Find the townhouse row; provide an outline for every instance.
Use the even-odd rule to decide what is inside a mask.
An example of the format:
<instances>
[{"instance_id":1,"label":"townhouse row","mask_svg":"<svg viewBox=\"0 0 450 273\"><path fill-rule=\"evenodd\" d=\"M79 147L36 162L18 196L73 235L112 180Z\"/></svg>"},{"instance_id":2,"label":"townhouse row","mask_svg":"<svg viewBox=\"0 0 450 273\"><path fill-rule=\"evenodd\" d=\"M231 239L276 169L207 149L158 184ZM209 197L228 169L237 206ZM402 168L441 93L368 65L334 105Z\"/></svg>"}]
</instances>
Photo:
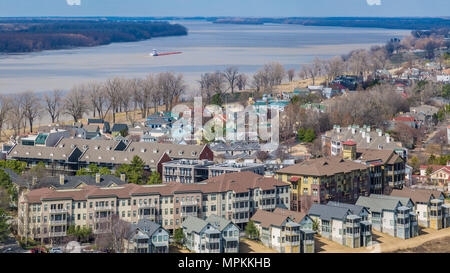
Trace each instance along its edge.
<instances>
[{"instance_id":1,"label":"townhouse row","mask_svg":"<svg viewBox=\"0 0 450 273\"><path fill-rule=\"evenodd\" d=\"M142 219L147 219L155 222L171 232L175 229L180 228L184 219L189 216L204 218L214 214L232 220L241 230L258 209L273 211L276 206L288 208L290 203L290 188L288 184L272 178L268 178L249 172L226 174L208 179L202 183L190 184L171 183L159 185L144 185L128 184L106 187L99 187L82 184L75 188L68 189L43 188L21 193L19 198L18 213L19 236L45 240L56 237L64 237L69 225L90 227L96 233L100 233L107 229L112 215L119 215L121 219L135 224Z\"/></svg>"}]
</instances>

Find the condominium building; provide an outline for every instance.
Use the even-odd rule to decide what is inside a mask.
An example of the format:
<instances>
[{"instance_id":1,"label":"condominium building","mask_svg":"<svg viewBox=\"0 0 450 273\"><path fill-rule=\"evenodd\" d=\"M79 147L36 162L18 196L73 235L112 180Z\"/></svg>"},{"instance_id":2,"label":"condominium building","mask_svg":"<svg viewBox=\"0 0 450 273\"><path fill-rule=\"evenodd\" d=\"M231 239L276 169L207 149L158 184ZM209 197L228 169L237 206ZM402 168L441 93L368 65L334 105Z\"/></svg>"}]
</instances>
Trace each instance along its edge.
<instances>
[{"instance_id":1,"label":"condominium building","mask_svg":"<svg viewBox=\"0 0 450 273\"><path fill-rule=\"evenodd\" d=\"M373 195L369 196L360 196L355 205L366 207L369 211L369 221L371 222L374 229L380 232L386 233L394 237L398 237L403 239L407 239L418 235L418 228L417 217L413 210L414 205L409 198L393 198L392 196L380 195Z\"/></svg>"},{"instance_id":2,"label":"condominium building","mask_svg":"<svg viewBox=\"0 0 450 273\"><path fill-rule=\"evenodd\" d=\"M141 219L143 220L139 220L137 224L131 224L127 235L124 241L124 253L169 253L169 232L163 228L158 224L146 219Z\"/></svg>"},{"instance_id":3,"label":"condominium building","mask_svg":"<svg viewBox=\"0 0 450 273\"><path fill-rule=\"evenodd\" d=\"M335 156L341 155L343 151L343 142L350 140L356 143L360 148L376 150L388 150L397 152L401 156L405 158L407 157L407 149L403 147L402 142L395 142L389 134L385 134L379 129L374 130L369 126L364 126L361 128L357 125L350 126L342 128L336 124L333 129L324 133L322 136L322 145L329 151L330 155Z\"/></svg>"},{"instance_id":4,"label":"condominium building","mask_svg":"<svg viewBox=\"0 0 450 273\"><path fill-rule=\"evenodd\" d=\"M390 195L399 197L410 198L414 203L414 210L417 215L418 225L429 228L439 229L449 227L448 224L449 211L450 205L445 204L445 197L444 193L436 190L418 189L406 188L406 187L401 190L393 190Z\"/></svg>"},{"instance_id":5,"label":"condominium building","mask_svg":"<svg viewBox=\"0 0 450 273\"><path fill-rule=\"evenodd\" d=\"M239 245L240 231L238 227L233 223L231 221L213 214L208 217L204 220L196 217L189 216L183 221L182 226L185 237L185 244L189 249L198 253L239 253Z\"/></svg>"},{"instance_id":6,"label":"condominium building","mask_svg":"<svg viewBox=\"0 0 450 273\"><path fill-rule=\"evenodd\" d=\"M293 219L294 218L288 210L280 209L282 210L277 209L273 212L258 210L251 219L255 224L259 232L260 239L263 244L282 253L314 253L314 232L312 229L312 219L305 214L299 222L299 218Z\"/></svg>"},{"instance_id":7,"label":"condominium building","mask_svg":"<svg viewBox=\"0 0 450 273\"><path fill-rule=\"evenodd\" d=\"M233 222L242 230L257 209L272 210L277 206L288 208L290 201L290 188L288 184L272 178L267 178L249 172L239 173L226 174L206 180L204 183L188 184L171 183L159 185L144 185L128 184L105 188L88 185L79 188L69 189L42 188L22 193L19 198L18 213L19 236L40 239L49 239L65 236L67 227L71 225L91 227L94 233L102 232L112 215L119 215L121 219L135 224L142 219L148 219L161 225L170 232L179 227L187 216L193 216L203 218L215 214Z\"/></svg>"},{"instance_id":8,"label":"condominium building","mask_svg":"<svg viewBox=\"0 0 450 273\"><path fill-rule=\"evenodd\" d=\"M344 147L342 156L333 156L307 160L301 163L276 171L276 177L282 181L290 183L292 191L291 204L291 210L298 211L308 211L312 204L324 204L330 201L335 201L347 203L353 203L357 200L359 196L367 196L371 193L382 193L387 186L393 186L400 187L404 184L405 170L405 166L404 159L392 151L373 150L363 149L357 150L356 143L350 141L343 143Z\"/></svg>"},{"instance_id":9,"label":"condominium building","mask_svg":"<svg viewBox=\"0 0 450 273\"><path fill-rule=\"evenodd\" d=\"M192 145L170 144L135 142L129 142L128 144L121 140L105 140L83 139L61 138L54 147L38 146L16 145L8 152L7 159L23 161L27 163L27 167L35 166L38 162L43 162L47 169L51 171L53 175L57 173L66 173L73 174L78 170L86 167L90 164L94 164L100 167L105 167L114 171L118 167L123 164L128 164L133 160L134 156L140 157L144 162L144 168L150 171L157 171L162 174L162 163L173 160L185 159L190 160L203 160L201 159L213 160L213 153L207 145Z\"/></svg>"},{"instance_id":10,"label":"condominium building","mask_svg":"<svg viewBox=\"0 0 450 273\"><path fill-rule=\"evenodd\" d=\"M357 248L370 245L372 240L372 226L370 222L364 219L364 208L359 206L335 203L325 205L321 204L313 204L308 213L311 218L318 223L318 233L325 238L334 241L351 248Z\"/></svg>"},{"instance_id":11,"label":"condominium building","mask_svg":"<svg viewBox=\"0 0 450 273\"><path fill-rule=\"evenodd\" d=\"M218 176L226 173L245 172L253 172L260 175L264 175L264 164L250 163L226 163L216 164L212 161L206 160L176 160L163 163L163 169L162 176L163 182L193 183L197 183L212 177Z\"/></svg>"}]
</instances>

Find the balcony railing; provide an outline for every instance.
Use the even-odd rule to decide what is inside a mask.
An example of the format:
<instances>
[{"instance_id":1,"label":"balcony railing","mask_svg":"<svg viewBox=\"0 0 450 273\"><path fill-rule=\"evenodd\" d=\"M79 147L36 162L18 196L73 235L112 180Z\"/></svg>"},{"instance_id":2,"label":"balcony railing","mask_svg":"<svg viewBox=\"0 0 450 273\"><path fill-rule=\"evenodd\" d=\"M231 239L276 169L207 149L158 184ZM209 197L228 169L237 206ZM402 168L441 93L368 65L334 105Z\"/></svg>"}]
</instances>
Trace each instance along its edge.
<instances>
[{"instance_id":1,"label":"balcony railing","mask_svg":"<svg viewBox=\"0 0 450 273\"><path fill-rule=\"evenodd\" d=\"M97 206L99 207L94 207L94 210L97 211L108 211L115 210L115 207L109 206Z\"/></svg>"},{"instance_id":2,"label":"balcony railing","mask_svg":"<svg viewBox=\"0 0 450 273\"><path fill-rule=\"evenodd\" d=\"M210 243L219 243L220 239L220 237L216 238L206 237L206 241Z\"/></svg>"},{"instance_id":3,"label":"balcony railing","mask_svg":"<svg viewBox=\"0 0 450 273\"><path fill-rule=\"evenodd\" d=\"M67 223L67 219L65 220L51 220L49 221L50 225L66 225Z\"/></svg>"},{"instance_id":4,"label":"balcony railing","mask_svg":"<svg viewBox=\"0 0 450 273\"><path fill-rule=\"evenodd\" d=\"M237 208L234 208L233 211L236 212L244 212L249 211L249 207L245 207L239 208L241 207Z\"/></svg>"},{"instance_id":5,"label":"balcony railing","mask_svg":"<svg viewBox=\"0 0 450 273\"><path fill-rule=\"evenodd\" d=\"M190 216L198 217L198 211L193 211L191 212L181 212L181 216L183 217Z\"/></svg>"},{"instance_id":6,"label":"balcony railing","mask_svg":"<svg viewBox=\"0 0 450 273\"><path fill-rule=\"evenodd\" d=\"M67 208L63 208L61 209L50 209L50 211L48 212L53 213L67 213L68 211L68 209Z\"/></svg>"},{"instance_id":7,"label":"balcony railing","mask_svg":"<svg viewBox=\"0 0 450 273\"><path fill-rule=\"evenodd\" d=\"M147 202L147 204L143 203L144 204L138 204L138 208L154 208L156 207L151 205L153 204L148 204Z\"/></svg>"},{"instance_id":8,"label":"balcony railing","mask_svg":"<svg viewBox=\"0 0 450 273\"><path fill-rule=\"evenodd\" d=\"M191 200L187 201L181 201L181 206L197 206L198 204L199 203L195 200L191 201Z\"/></svg>"},{"instance_id":9,"label":"balcony railing","mask_svg":"<svg viewBox=\"0 0 450 273\"><path fill-rule=\"evenodd\" d=\"M234 201L249 201L249 196L244 196L246 197L234 197Z\"/></svg>"},{"instance_id":10,"label":"balcony railing","mask_svg":"<svg viewBox=\"0 0 450 273\"><path fill-rule=\"evenodd\" d=\"M57 237L66 236L66 232L65 231L63 232L49 232L49 237Z\"/></svg>"}]
</instances>

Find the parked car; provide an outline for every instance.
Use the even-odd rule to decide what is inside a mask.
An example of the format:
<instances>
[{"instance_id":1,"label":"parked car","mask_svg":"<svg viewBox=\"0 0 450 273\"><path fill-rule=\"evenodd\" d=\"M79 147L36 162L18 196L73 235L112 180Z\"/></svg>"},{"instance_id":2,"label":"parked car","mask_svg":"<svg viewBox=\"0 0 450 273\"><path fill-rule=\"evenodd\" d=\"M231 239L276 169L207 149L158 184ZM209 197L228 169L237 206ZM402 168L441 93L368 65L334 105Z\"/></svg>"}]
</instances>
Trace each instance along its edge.
<instances>
[{"instance_id":1,"label":"parked car","mask_svg":"<svg viewBox=\"0 0 450 273\"><path fill-rule=\"evenodd\" d=\"M12 248L8 248L4 250L3 249L2 253L8 253L12 252Z\"/></svg>"},{"instance_id":2,"label":"parked car","mask_svg":"<svg viewBox=\"0 0 450 273\"><path fill-rule=\"evenodd\" d=\"M32 248L30 251L30 253L47 253L47 250L44 248L34 247L36 248Z\"/></svg>"}]
</instances>

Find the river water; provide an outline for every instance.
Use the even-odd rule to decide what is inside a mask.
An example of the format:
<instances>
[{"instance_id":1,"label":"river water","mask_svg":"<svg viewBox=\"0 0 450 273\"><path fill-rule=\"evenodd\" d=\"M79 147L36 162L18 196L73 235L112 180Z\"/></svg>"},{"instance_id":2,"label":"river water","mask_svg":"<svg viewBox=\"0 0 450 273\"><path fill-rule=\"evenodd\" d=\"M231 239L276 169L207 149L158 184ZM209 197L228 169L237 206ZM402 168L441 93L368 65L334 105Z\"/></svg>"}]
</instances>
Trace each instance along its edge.
<instances>
[{"instance_id":1,"label":"river water","mask_svg":"<svg viewBox=\"0 0 450 273\"><path fill-rule=\"evenodd\" d=\"M167 71L171 71L184 74L190 92L195 92L198 88L197 81L202 73L221 70L230 65L238 66L241 72L252 74L267 62L276 61L284 65L286 69L294 68L298 71L301 64L311 62L315 56L323 58L344 54L354 49L367 48L376 44L382 44L392 37L402 37L409 34L409 30L398 30L355 28L323 27L269 24L263 25L244 25L214 24L204 21L175 21L189 28L189 35L185 36L157 38L139 42L113 44L105 46L12 55L0 55L0 93L14 93L29 90L40 92L52 90L56 88L66 90L78 83L83 83L93 80L103 80L113 76L136 77L143 77L149 73ZM161 52L170 51L182 51L184 54L155 57L148 56L153 48Z\"/></svg>"}]
</instances>

